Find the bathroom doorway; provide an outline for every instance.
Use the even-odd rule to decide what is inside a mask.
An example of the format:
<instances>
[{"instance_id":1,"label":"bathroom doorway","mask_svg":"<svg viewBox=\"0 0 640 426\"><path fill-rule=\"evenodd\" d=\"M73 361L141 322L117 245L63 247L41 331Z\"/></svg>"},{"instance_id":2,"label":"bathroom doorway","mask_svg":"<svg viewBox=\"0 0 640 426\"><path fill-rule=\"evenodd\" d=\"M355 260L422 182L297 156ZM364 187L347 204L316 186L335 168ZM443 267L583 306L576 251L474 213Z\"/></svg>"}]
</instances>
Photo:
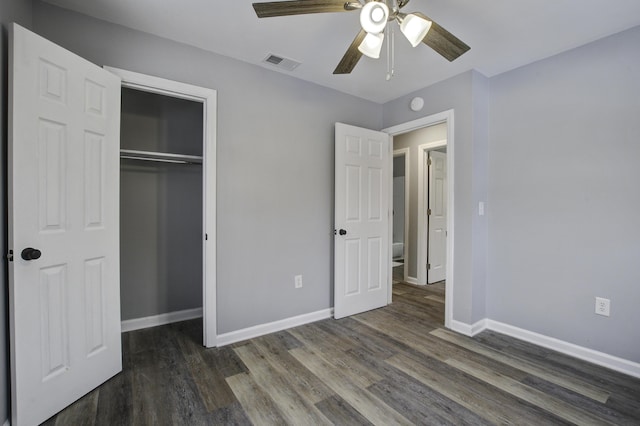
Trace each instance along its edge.
<instances>
[{"instance_id":1,"label":"bathroom doorway","mask_svg":"<svg viewBox=\"0 0 640 426\"><path fill-rule=\"evenodd\" d=\"M409 165L409 149L406 148L393 151L393 220L392 243L392 280L406 281L407 275L407 270L405 267L405 261L407 254L407 237L409 230L409 205L410 197L408 173Z\"/></svg>"}]
</instances>

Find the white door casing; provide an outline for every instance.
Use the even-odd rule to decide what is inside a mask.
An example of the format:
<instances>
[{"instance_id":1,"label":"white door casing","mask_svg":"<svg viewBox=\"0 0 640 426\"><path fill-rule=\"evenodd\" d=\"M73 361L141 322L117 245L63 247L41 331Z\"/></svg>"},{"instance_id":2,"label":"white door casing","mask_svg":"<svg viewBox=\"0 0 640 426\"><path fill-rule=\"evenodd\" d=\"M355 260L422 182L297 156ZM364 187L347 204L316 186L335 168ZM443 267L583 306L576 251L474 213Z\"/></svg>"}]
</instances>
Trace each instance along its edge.
<instances>
[{"instance_id":1,"label":"white door casing","mask_svg":"<svg viewBox=\"0 0 640 426\"><path fill-rule=\"evenodd\" d=\"M10 30L8 181L8 244L14 259L9 264L10 356L11 362L12 425L39 424L120 371L122 367L119 286L119 155L120 79L95 65L13 23ZM41 258L23 261L21 252L29 247L41 250Z\"/></svg>"},{"instance_id":2,"label":"white door casing","mask_svg":"<svg viewBox=\"0 0 640 426\"><path fill-rule=\"evenodd\" d=\"M104 68L122 79L122 87L198 102L203 104L203 229L204 233L203 240L203 344L207 348L217 346L216 271L216 143L217 90L206 88L112 67L105 66Z\"/></svg>"},{"instance_id":3,"label":"white door casing","mask_svg":"<svg viewBox=\"0 0 640 426\"><path fill-rule=\"evenodd\" d=\"M453 316L453 309L455 305L455 269L454 265L455 259L455 191L455 145L455 113L452 109L382 129L392 137L416 130L441 123L446 123L447 129L447 139L441 143L427 144L419 146L418 153L443 146L447 146L447 243L445 316L444 321L445 327L452 328L454 323ZM418 193L420 206L428 204L424 199L426 180L424 176L424 161L419 161ZM424 235L426 226L423 214L419 216L418 231L420 235ZM418 268L418 283L426 283L426 268ZM418 258L422 259L422 244L418 244ZM391 285L388 289L388 304L392 301Z\"/></svg>"},{"instance_id":4,"label":"white door casing","mask_svg":"<svg viewBox=\"0 0 640 426\"><path fill-rule=\"evenodd\" d=\"M429 201L428 230L428 262L430 266L427 272L427 282L430 284L444 280L446 277L446 250L447 234L446 230L447 222L446 218L447 202L446 168L447 164L446 154L435 151L429 151L429 193L428 197Z\"/></svg>"},{"instance_id":5,"label":"white door casing","mask_svg":"<svg viewBox=\"0 0 640 426\"><path fill-rule=\"evenodd\" d=\"M335 133L335 237L334 318L340 318L384 306L388 303L389 272L390 262L389 250L390 246L390 190L389 186L391 166L389 134L352 126L336 122Z\"/></svg>"}]
</instances>

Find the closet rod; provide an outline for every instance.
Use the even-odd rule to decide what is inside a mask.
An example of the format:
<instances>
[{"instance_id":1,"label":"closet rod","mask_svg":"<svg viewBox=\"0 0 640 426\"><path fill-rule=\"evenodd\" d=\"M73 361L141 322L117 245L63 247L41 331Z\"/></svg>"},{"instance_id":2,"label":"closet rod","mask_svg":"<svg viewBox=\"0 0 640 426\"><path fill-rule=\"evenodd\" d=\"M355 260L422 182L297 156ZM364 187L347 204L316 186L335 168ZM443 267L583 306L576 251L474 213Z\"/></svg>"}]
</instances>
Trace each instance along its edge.
<instances>
[{"instance_id":1,"label":"closet rod","mask_svg":"<svg viewBox=\"0 0 640 426\"><path fill-rule=\"evenodd\" d=\"M146 151L130 150L120 149L120 158L127 159L170 163L183 164L202 164L203 158L199 156L188 155Z\"/></svg>"}]
</instances>

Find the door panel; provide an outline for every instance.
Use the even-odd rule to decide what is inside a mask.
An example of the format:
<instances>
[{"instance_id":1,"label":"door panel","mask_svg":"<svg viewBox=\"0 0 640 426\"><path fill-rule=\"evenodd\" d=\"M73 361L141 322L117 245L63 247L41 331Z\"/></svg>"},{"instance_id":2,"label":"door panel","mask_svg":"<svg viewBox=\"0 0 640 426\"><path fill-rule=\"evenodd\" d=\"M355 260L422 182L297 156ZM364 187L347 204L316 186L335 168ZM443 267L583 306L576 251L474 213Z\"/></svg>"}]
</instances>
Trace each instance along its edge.
<instances>
[{"instance_id":1,"label":"door panel","mask_svg":"<svg viewBox=\"0 0 640 426\"><path fill-rule=\"evenodd\" d=\"M387 305L387 281L389 262L388 254L389 244L388 232L389 220L389 190L388 185L390 169L389 152L389 136L384 133L336 123L335 210L335 230L345 229L346 234L342 235L338 232L335 237L335 268L334 317L339 318Z\"/></svg>"},{"instance_id":2,"label":"door panel","mask_svg":"<svg viewBox=\"0 0 640 426\"><path fill-rule=\"evenodd\" d=\"M120 79L106 71L13 23L10 34L10 59L8 175L9 248L14 252L13 261L9 263L9 288L13 425L41 423L121 370L120 302L119 295L119 155ZM42 256L26 260L21 257L25 248L39 249Z\"/></svg>"},{"instance_id":3,"label":"door panel","mask_svg":"<svg viewBox=\"0 0 640 426\"><path fill-rule=\"evenodd\" d=\"M428 218L428 263L431 265L427 272L427 282L430 284L446 279L446 210L447 202L446 169L446 154L435 151L429 152L430 163L429 170L429 209L432 211Z\"/></svg>"}]
</instances>

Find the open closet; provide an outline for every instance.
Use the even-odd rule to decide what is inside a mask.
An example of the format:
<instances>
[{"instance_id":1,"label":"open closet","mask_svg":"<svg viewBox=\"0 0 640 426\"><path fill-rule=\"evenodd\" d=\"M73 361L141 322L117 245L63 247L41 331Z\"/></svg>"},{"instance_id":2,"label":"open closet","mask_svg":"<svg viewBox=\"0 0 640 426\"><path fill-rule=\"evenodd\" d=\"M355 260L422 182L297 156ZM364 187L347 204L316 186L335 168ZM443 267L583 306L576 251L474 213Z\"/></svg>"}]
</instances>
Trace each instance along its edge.
<instances>
[{"instance_id":1,"label":"open closet","mask_svg":"<svg viewBox=\"0 0 640 426\"><path fill-rule=\"evenodd\" d=\"M122 88L121 119L120 241L121 259L121 320L127 320L185 311L195 313L202 308L202 178L202 104L195 102L127 88Z\"/></svg>"},{"instance_id":2,"label":"open closet","mask_svg":"<svg viewBox=\"0 0 640 426\"><path fill-rule=\"evenodd\" d=\"M188 319L203 317L203 342L206 347L215 346L215 137L215 91L120 70L107 68L123 78L121 97L120 186L120 295L123 332Z\"/></svg>"}]
</instances>

